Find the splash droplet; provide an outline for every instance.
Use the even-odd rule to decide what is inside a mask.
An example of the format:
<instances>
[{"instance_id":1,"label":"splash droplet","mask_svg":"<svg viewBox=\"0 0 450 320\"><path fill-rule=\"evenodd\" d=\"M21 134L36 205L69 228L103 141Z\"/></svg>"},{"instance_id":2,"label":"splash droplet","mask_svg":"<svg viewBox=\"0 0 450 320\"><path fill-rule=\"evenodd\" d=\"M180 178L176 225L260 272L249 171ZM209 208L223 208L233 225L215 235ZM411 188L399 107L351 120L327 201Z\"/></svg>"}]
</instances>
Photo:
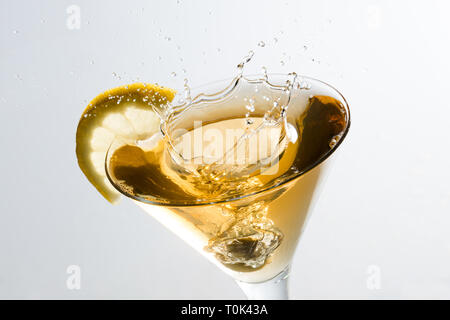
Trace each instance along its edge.
<instances>
[{"instance_id":1,"label":"splash droplet","mask_svg":"<svg viewBox=\"0 0 450 320\"><path fill-rule=\"evenodd\" d=\"M264 65L261 69L262 69L263 75L265 81L268 81L268 74L267 69Z\"/></svg>"},{"instance_id":2,"label":"splash droplet","mask_svg":"<svg viewBox=\"0 0 450 320\"><path fill-rule=\"evenodd\" d=\"M249 51L248 55L244 57L244 58L237 66L238 70L240 75L242 75L242 72L245 65L246 64L249 62L250 62L254 55L254 51L250 50L252 51Z\"/></svg>"}]
</instances>

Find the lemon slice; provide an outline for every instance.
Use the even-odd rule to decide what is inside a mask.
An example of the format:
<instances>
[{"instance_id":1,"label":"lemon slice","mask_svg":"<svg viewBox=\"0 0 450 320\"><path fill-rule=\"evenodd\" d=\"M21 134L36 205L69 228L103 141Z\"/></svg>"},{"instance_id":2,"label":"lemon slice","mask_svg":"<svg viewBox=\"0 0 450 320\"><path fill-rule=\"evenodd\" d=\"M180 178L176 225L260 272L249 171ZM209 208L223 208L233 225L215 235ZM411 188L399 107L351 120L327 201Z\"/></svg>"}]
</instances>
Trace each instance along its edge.
<instances>
[{"instance_id":1,"label":"lemon slice","mask_svg":"<svg viewBox=\"0 0 450 320\"><path fill-rule=\"evenodd\" d=\"M176 91L153 84L135 83L130 85L123 86L106 91L93 99L83 113L79 122L76 135L76 152L79 166L88 179L105 198L112 203L116 203L120 198L120 193L110 184L105 171L105 160L108 149L116 137L132 140L139 140L148 138L159 131L160 119L154 110L160 110L173 99Z\"/></svg>"}]
</instances>

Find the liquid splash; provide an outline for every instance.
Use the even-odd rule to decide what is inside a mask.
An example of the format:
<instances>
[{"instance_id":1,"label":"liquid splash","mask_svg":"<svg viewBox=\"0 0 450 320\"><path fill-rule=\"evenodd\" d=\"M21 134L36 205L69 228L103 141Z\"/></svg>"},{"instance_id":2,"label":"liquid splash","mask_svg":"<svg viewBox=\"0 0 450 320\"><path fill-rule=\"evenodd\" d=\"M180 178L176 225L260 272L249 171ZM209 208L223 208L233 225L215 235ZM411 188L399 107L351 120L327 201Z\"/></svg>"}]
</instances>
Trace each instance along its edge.
<instances>
[{"instance_id":1,"label":"liquid splash","mask_svg":"<svg viewBox=\"0 0 450 320\"><path fill-rule=\"evenodd\" d=\"M176 105L171 105L163 111L156 110L161 119L161 131L167 143L173 161L196 176L201 172L216 180L224 178L224 174L231 179L245 176L263 168L262 162L267 163L273 162L275 157L279 155L289 139L289 129L287 123L287 113L293 89L302 89L307 86L304 81L299 82L297 74L293 72L288 74L288 78L284 85L276 85L269 82L267 69L263 66L263 75L259 78L248 78L243 75L245 66L253 59L254 52L250 51L237 66L237 74L224 89L212 94L205 94L201 93L192 98L188 80L184 79L184 88L183 95ZM245 132L230 149L225 152L222 158L207 166L191 166L194 159L185 157L176 149L180 137L173 134L174 130L172 124L176 122L192 109L201 106L215 103L232 96L245 86L254 88L254 93L245 97L243 103L246 110L245 119L246 128ZM272 158L266 158L260 163L245 166L239 165L232 167L222 165L226 163L232 163L231 158L235 156L235 151L257 135L263 130L268 128L279 129L280 133L280 141L273 153ZM264 121L257 126L253 126L253 120L250 119L257 103L272 104L264 114ZM265 101L260 101L262 96Z\"/></svg>"},{"instance_id":2,"label":"liquid splash","mask_svg":"<svg viewBox=\"0 0 450 320\"><path fill-rule=\"evenodd\" d=\"M187 78L184 82L184 91L177 104L171 105L165 110L156 110L161 118L161 131L166 143L173 170L189 187L190 192L198 193L196 197L204 197L206 193L210 198L233 193L242 194L263 187L263 183L251 175L257 171L262 172L266 169L268 163L274 163L295 135L291 134L287 120L287 114L293 90L303 89L307 84L299 80L296 72L289 73L285 84L279 85L270 83L267 70L264 66L262 77L250 78L243 75L245 67L253 58L255 52L251 51L237 65L237 74L226 87L213 94L199 94L192 98ZM224 264L242 271L249 271L257 269L265 265L272 254L282 242L283 234L267 216L269 201L258 201L252 204L238 206L232 204L222 205L222 212L232 218L226 227L221 226L221 232L210 238L205 250L214 254L216 258ZM242 102L245 113L245 130L230 149L225 151L222 157L211 163L206 164L202 161L196 164L193 158L186 158L177 148L180 137L175 134L176 122L189 115L190 110L215 104L224 100L243 95ZM250 140L261 132L268 129L277 129L280 134L274 150L265 158L255 163L231 164L230 158L235 156L235 151L249 144ZM263 121L256 125L252 117L257 105L266 105ZM243 94L245 88L252 88ZM203 224L201 228L210 228Z\"/></svg>"}]
</instances>

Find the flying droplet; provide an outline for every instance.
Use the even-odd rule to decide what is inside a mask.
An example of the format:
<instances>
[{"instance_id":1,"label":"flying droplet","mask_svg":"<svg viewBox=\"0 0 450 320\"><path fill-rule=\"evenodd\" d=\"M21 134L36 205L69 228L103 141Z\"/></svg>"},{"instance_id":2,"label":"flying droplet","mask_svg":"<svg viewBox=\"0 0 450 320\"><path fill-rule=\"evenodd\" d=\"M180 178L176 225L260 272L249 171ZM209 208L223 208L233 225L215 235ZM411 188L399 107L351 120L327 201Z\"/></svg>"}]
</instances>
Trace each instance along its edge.
<instances>
[{"instance_id":1,"label":"flying droplet","mask_svg":"<svg viewBox=\"0 0 450 320\"><path fill-rule=\"evenodd\" d=\"M177 76L176 72L172 72L171 75L172 77L176 77Z\"/></svg>"},{"instance_id":2,"label":"flying droplet","mask_svg":"<svg viewBox=\"0 0 450 320\"><path fill-rule=\"evenodd\" d=\"M337 144L337 140L333 137L329 143L329 147L332 148Z\"/></svg>"},{"instance_id":3,"label":"flying droplet","mask_svg":"<svg viewBox=\"0 0 450 320\"><path fill-rule=\"evenodd\" d=\"M17 30L13 30L13 34L19 34L19 31Z\"/></svg>"},{"instance_id":4,"label":"flying droplet","mask_svg":"<svg viewBox=\"0 0 450 320\"><path fill-rule=\"evenodd\" d=\"M258 46L261 47L265 47L265 45L266 45L264 41L260 41L259 43L258 41Z\"/></svg>"},{"instance_id":5,"label":"flying droplet","mask_svg":"<svg viewBox=\"0 0 450 320\"><path fill-rule=\"evenodd\" d=\"M283 67L285 64L286 63L282 60L281 59L280 63Z\"/></svg>"}]
</instances>

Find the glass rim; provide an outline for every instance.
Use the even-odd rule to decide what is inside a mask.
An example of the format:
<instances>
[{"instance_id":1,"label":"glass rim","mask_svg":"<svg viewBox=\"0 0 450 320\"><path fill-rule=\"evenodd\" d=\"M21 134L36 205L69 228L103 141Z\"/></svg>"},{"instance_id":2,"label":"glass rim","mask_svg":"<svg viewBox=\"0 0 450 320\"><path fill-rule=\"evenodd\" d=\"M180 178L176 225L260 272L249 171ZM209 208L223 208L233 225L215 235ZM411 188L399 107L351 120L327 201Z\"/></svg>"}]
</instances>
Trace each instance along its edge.
<instances>
[{"instance_id":1,"label":"glass rim","mask_svg":"<svg viewBox=\"0 0 450 320\"><path fill-rule=\"evenodd\" d=\"M108 157L110 149L116 139L111 144L106 154L105 163L105 170L108 180L115 189L122 194L127 197L142 203L167 207L184 207L203 206L220 204L224 204L244 199L245 198L255 196L281 187L303 176L318 166L331 156L339 147L347 135L351 124L350 109L347 101L343 95L333 86L321 80L306 76L298 75L299 78L306 79L310 81L314 81L322 84L336 93L341 99L346 111L347 119L346 127L342 134L341 138L337 142L335 146L321 156L314 162L297 173L277 183L259 189L253 192L246 193L242 195L230 197L225 199L220 199L185 203L177 202L173 203L148 199L127 193L118 186L116 184L110 176L108 170ZM229 78L225 79L212 81L195 87L191 89L193 91L222 82L229 81L234 78ZM268 73L269 78L275 76L287 76L287 74L279 73ZM261 76L261 74L251 74L244 77Z\"/></svg>"}]
</instances>

